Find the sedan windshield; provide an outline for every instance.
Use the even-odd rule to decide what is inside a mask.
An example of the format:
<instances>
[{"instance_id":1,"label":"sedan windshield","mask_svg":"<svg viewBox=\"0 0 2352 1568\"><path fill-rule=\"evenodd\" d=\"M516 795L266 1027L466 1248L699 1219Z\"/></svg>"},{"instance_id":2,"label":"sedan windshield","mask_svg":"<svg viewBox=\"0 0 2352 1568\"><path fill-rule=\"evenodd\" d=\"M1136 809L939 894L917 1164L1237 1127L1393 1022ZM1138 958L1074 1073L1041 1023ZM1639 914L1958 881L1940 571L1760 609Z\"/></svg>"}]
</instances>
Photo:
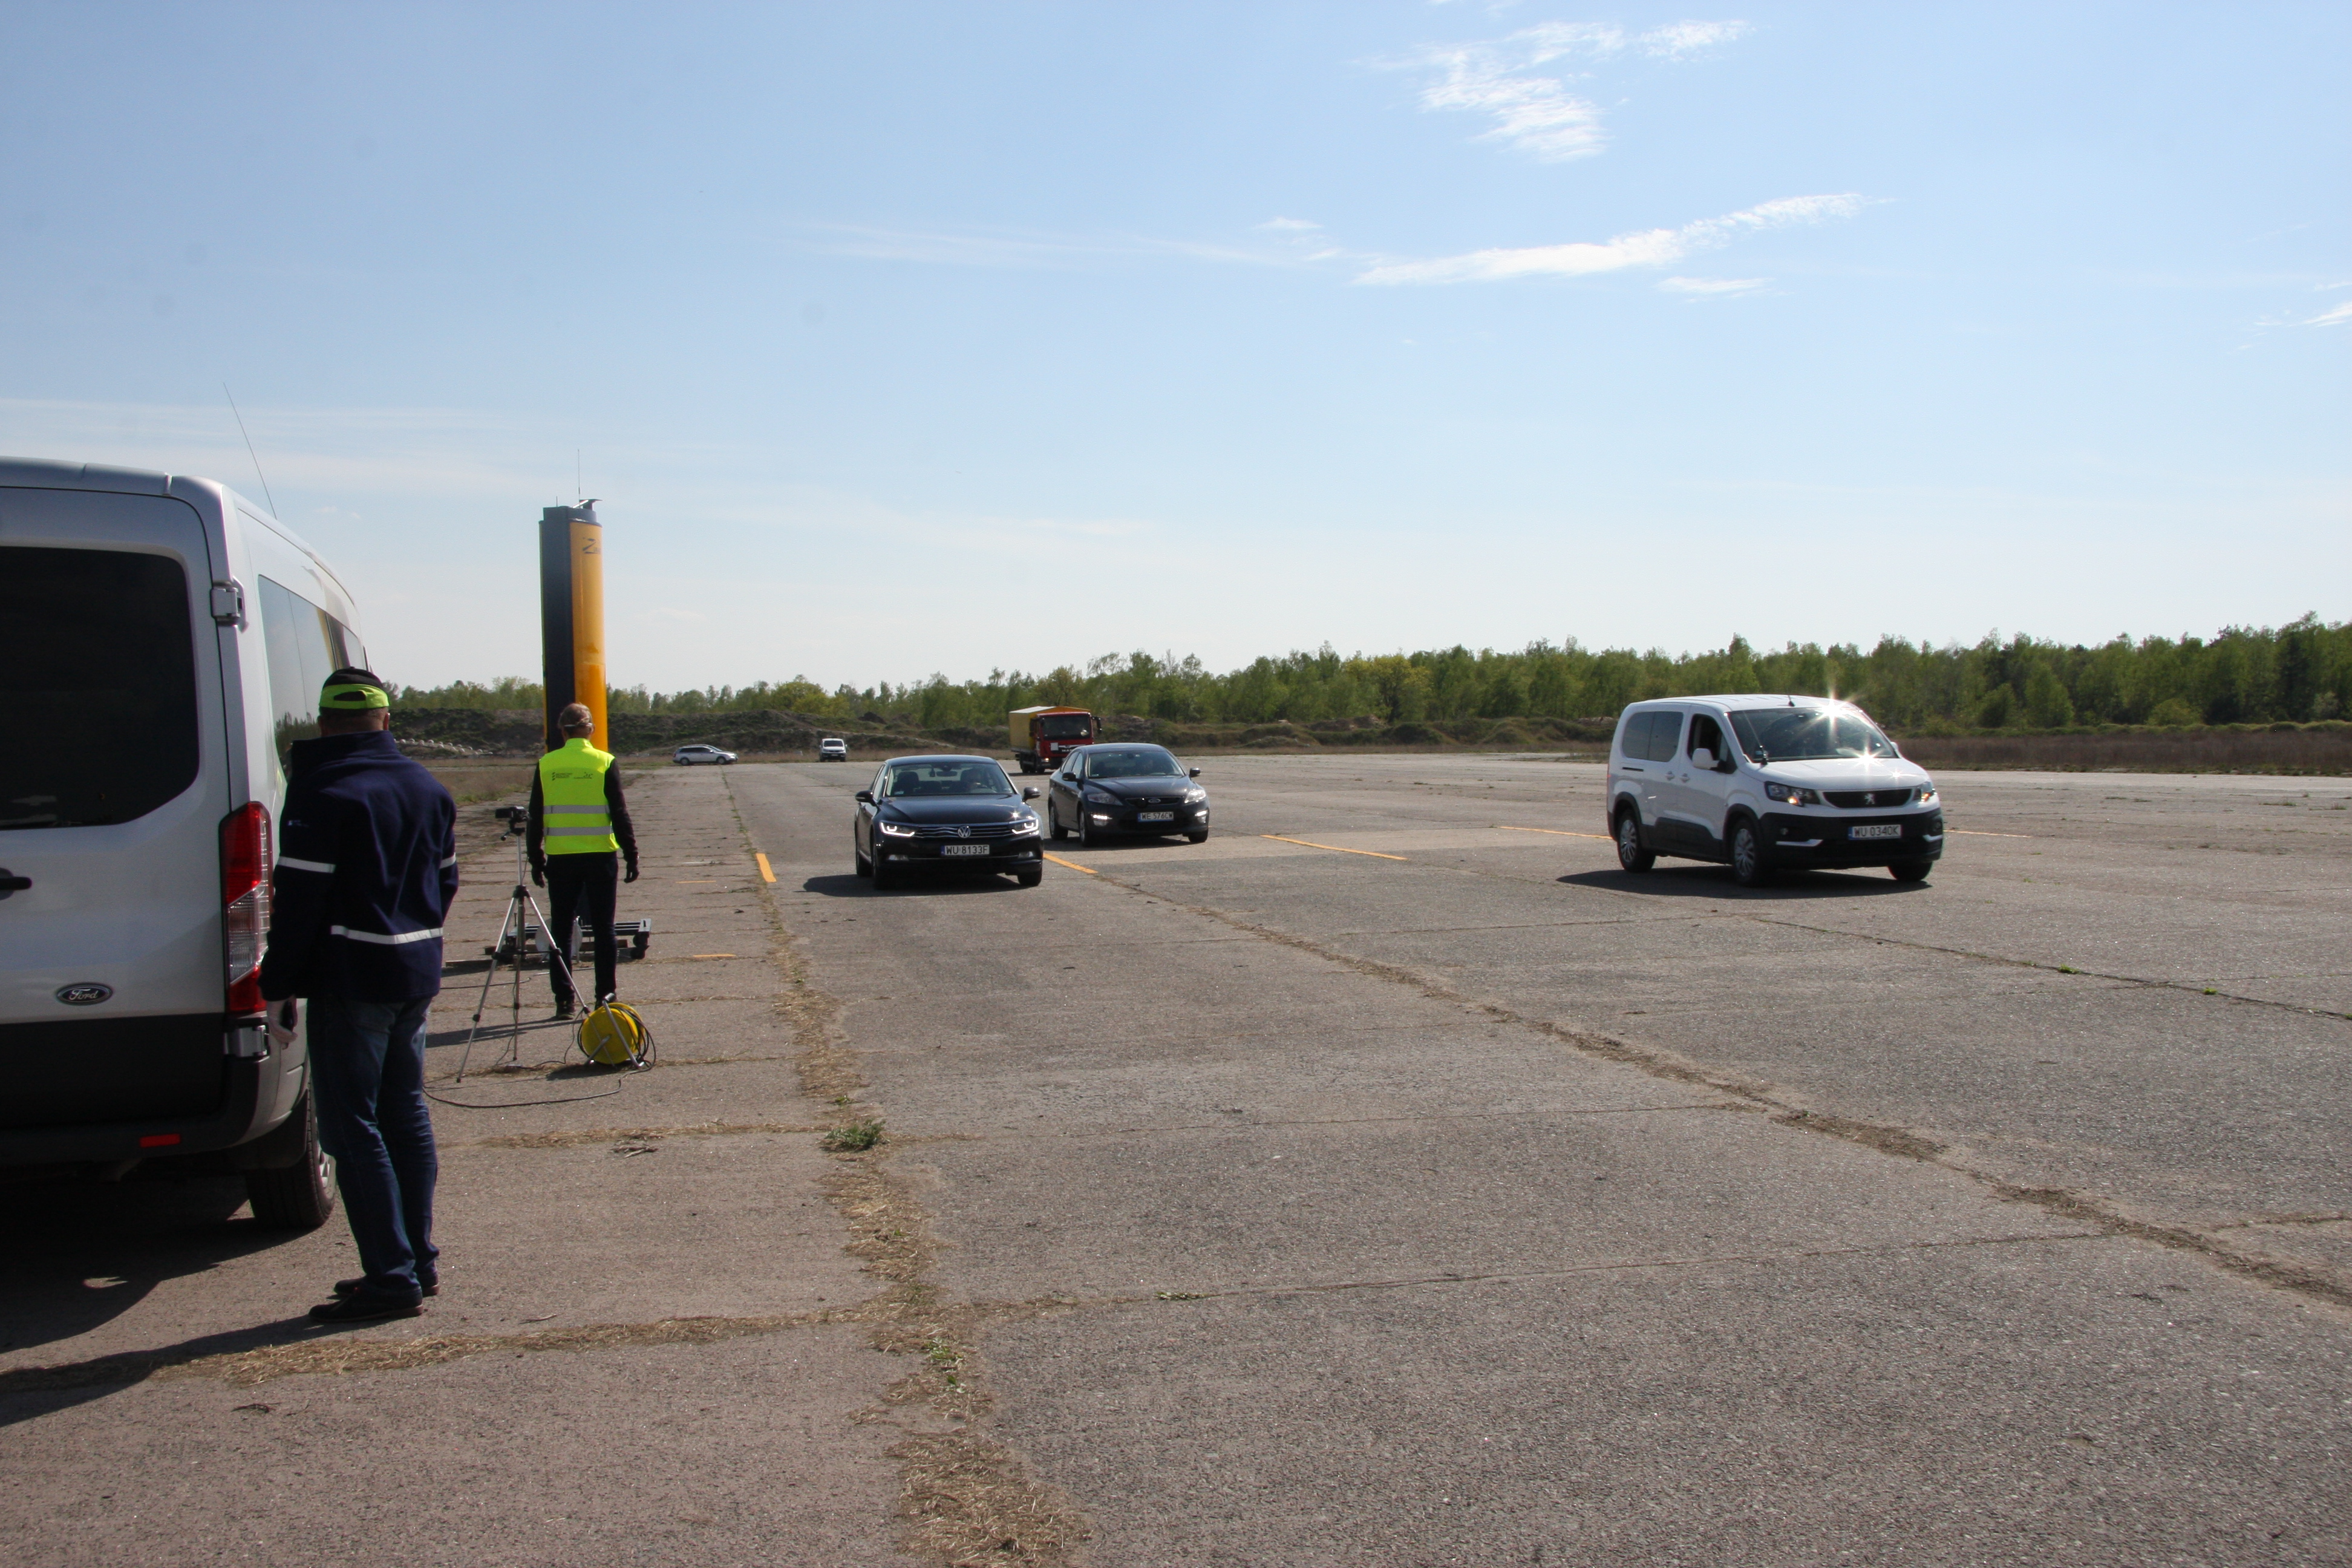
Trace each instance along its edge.
<instances>
[{"instance_id":1,"label":"sedan windshield","mask_svg":"<svg viewBox=\"0 0 2352 1568\"><path fill-rule=\"evenodd\" d=\"M1733 711L1729 716L1744 752L1756 763L1853 758L1893 758L1900 755L1894 743L1865 719L1855 713L1819 709L1783 707Z\"/></svg>"},{"instance_id":2,"label":"sedan windshield","mask_svg":"<svg viewBox=\"0 0 2352 1568\"><path fill-rule=\"evenodd\" d=\"M895 763L887 768L884 794L890 798L1006 795L1015 793L1002 768L991 760Z\"/></svg>"},{"instance_id":3,"label":"sedan windshield","mask_svg":"<svg viewBox=\"0 0 2352 1568\"><path fill-rule=\"evenodd\" d=\"M1086 776L1092 778L1154 777L1178 774L1183 772L1171 752L1157 747L1093 752L1089 755Z\"/></svg>"}]
</instances>

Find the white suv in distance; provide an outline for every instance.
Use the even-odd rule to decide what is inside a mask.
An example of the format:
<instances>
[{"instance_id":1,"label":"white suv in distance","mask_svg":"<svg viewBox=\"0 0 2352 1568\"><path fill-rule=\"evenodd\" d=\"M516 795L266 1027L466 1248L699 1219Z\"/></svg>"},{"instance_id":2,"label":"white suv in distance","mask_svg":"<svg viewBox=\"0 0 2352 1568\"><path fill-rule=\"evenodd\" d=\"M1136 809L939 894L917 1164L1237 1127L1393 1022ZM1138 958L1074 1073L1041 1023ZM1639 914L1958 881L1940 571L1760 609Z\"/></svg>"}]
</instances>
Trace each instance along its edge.
<instances>
[{"instance_id":1,"label":"white suv in distance","mask_svg":"<svg viewBox=\"0 0 2352 1568\"><path fill-rule=\"evenodd\" d=\"M1945 829L1937 787L1927 773L1906 760L1860 709L1836 700L1789 695L1730 695L1649 701L1630 705L1622 714L1611 751L1607 793L1610 830L1625 870L1645 873L1661 854L1727 864L1741 886L1760 886L1778 869L1886 867L1900 882L1924 881L1943 849Z\"/></svg>"},{"instance_id":2,"label":"white suv in distance","mask_svg":"<svg viewBox=\"0 0 2352 1568\"><path fill-rule=\"evenodd\" d=\"M817 757L820 762L832 761L846 762L848 758L848 749L845 739L828 737L820 739L817 751Z\"/></svg>"}]
</instances>

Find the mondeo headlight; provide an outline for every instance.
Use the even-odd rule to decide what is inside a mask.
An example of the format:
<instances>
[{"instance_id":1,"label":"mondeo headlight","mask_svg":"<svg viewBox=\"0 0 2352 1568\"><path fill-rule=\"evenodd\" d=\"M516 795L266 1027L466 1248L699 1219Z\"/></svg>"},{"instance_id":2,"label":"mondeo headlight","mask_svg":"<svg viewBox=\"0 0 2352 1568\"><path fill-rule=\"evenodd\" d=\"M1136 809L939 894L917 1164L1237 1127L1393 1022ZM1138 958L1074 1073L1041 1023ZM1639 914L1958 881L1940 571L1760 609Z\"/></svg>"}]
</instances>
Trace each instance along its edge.
<instances>
[{"instance_id":1,"label":"mondeo headlight","mask_svg":"<svg viewBox=\"0 0 2352 1568\"><path fill-rule=\"evenodd\" d=\"M885 835L902 837L914 837L917 831L914 826L884 819L877 819L877 825Z\"/></svg>"},{"instance_id":2,"label":"mondeo headlight","mask_svg":"<svg viewBox=\"0 0 2352 1568\"><path fill-rule=\"evenodd\" d=\"M1777 802L1799 805L1822 804L1822 797L1816 789L1784 784L1768 781L1764 786L1769 799Z\"/></svg>"},{"instance_id":3,"label":"mondeo headlight","mask_svg":"<svg viewBox=\"0 0 2352 1568\"><path fill-rule=\"evenodd\" d=\"M1208 794L1204 789L1192 788L1187 791L1184 797L1187 802L1192 803L1204 802L1209 798Z\"/></svg>"}]
</instances>

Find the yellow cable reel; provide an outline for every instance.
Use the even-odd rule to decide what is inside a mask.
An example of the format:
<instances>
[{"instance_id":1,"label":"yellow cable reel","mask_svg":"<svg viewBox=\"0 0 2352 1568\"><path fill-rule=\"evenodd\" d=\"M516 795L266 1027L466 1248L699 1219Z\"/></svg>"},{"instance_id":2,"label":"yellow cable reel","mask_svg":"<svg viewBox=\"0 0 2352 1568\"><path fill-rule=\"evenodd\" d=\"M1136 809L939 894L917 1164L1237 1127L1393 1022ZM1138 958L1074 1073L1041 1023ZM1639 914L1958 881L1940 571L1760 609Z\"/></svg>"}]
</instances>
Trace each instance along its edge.
<instances>
[{"instance_id":1,"label":"yellow cable reel","mask_svg":"<svg viewBox=\"0 0 2352 1568\"><path fill-rule=\"evenodd\" d=\"M608 1001L585 1011L575 1029L575 1043L588 1061L604 1066L642 1068L648 1065L654 1049L651 1031L638 1013L627 1004Z\"/></svg>"}]
</instances>

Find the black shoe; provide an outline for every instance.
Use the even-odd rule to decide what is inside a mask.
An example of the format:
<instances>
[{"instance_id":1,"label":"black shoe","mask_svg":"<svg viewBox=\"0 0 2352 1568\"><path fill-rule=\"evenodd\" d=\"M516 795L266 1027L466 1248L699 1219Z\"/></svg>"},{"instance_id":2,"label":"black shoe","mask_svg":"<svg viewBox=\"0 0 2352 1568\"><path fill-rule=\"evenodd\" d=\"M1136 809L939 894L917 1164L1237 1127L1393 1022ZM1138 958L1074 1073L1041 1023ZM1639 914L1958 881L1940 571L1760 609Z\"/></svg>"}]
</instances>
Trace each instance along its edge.
<instances>
[{"instance_id":1,"label":"black shoe","mask_svg":"<svg viewBox=\"0 0 2352 1568\"><path fill-rule=\"evenodd\" d=\"M325 1323L353 1323L400 1318L413 1318L422 1315L421 1301L405 1301L368 1293L356 1291L310 1308L308 1316L312 1321Z\"/></svg>"},{"instance_id":2,"label":"black shoe","mask_svg":"<svg viewBox=\"0 0 2352 1568\"><path fill-rule=\"evenodd\" d=\"M570 998L557 1000L555 1005L554 1017L559 1020L572 1017L577 1010L576 1001Z\"/></svg>"},{"instance_id":3,"label":"black shoe","mask_svg":"<svg viewBox=\"0 0 2352 1568\"><path fill-rule=\"evenodd\" d=\"M339 1298L350 1297L361 1291L365 1286L364 1277L337 1280L332 1287L332 1293ZM422 1294L428 1297L438 1295L437 1279L422 1281Z\"/></svg>"}]
</instances>

